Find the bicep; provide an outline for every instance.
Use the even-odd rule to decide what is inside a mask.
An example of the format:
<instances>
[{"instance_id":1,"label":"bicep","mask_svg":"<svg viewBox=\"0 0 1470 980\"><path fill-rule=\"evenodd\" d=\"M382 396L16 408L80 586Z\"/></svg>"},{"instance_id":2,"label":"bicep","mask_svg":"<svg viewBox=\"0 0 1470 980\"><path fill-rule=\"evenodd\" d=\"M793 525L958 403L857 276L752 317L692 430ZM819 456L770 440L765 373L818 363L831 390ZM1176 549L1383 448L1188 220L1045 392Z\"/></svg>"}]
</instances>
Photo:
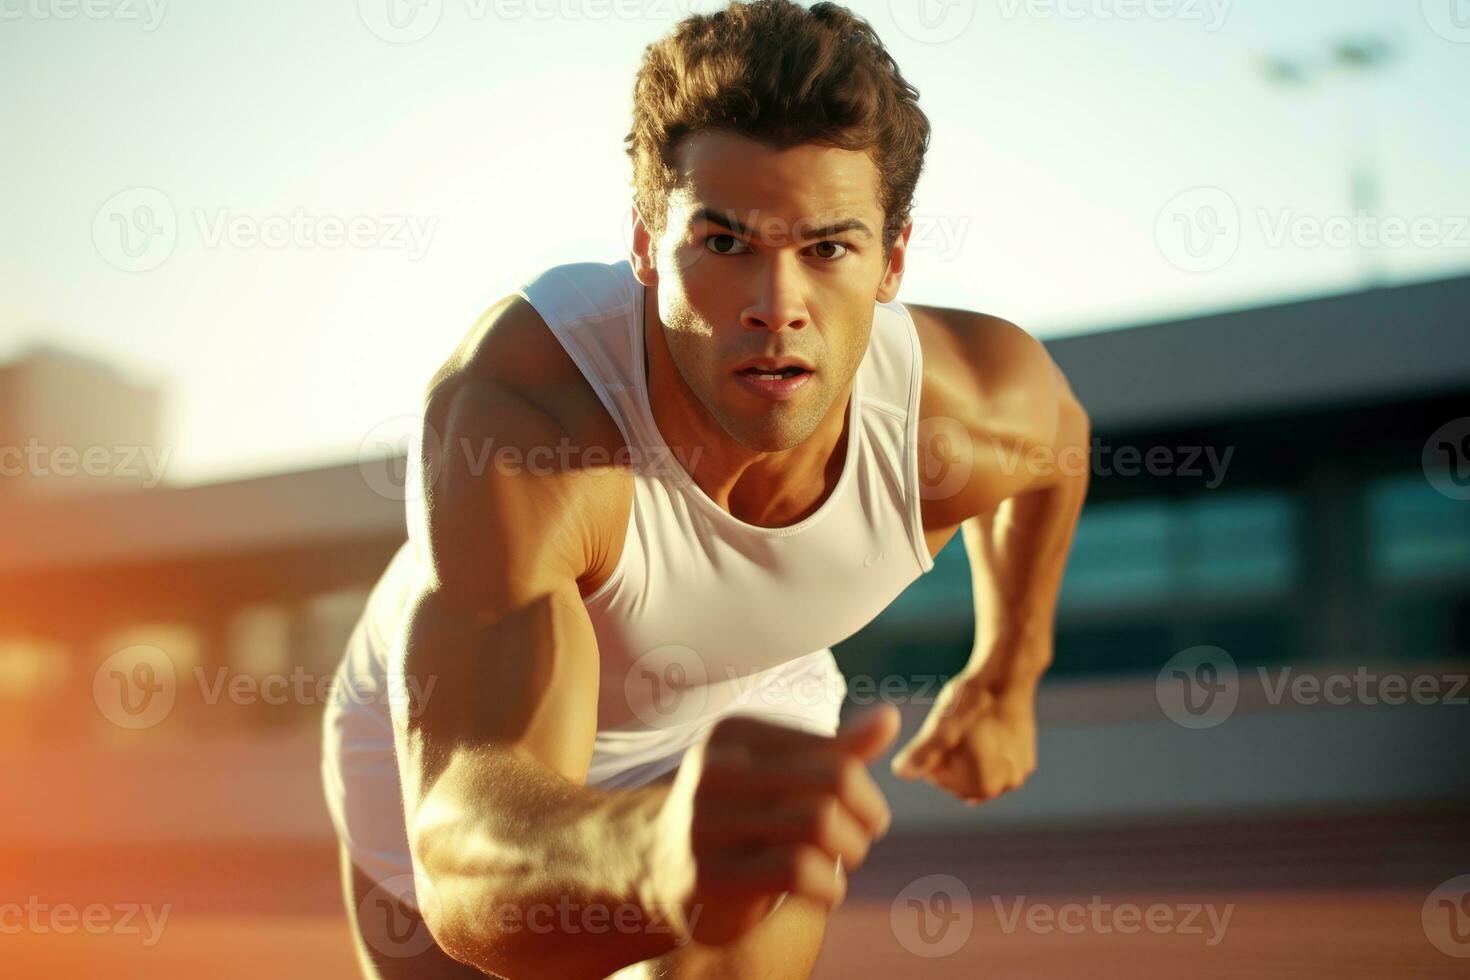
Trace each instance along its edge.
<instances>
[{"instance_id":1,"label":"bicep","mask_svg":"<svg viewBox=\"0 0 1470 980\"><path fill-rule=\"evenodd\" d=\"M561 432L554 422L495 385L482 385L449 395L449 404L430 407L425 425L438 427L437 456L419 461L427 490L416 514L426 544L399 638L390 654L390 683L402 694L391 700L405 808L409 819L440 782L439 797L472 794L467 782L487 753L510 753L577 783L584 783L595 737L599 674L595 635L577 586L585 550L575 473L545 473L496 461L495 449L510 446L522 453L537 445L553 444Z\"/></svg>"},{"instance_id":2,"label":"bicep","mask_svg":"<svg viewBox=\"0 0 1470 980\"><path fill-rule=\"evenodd\" d=\"M973 340L970 356L975 366L979 411L969 420L974 464L974 514L993 511L1003 502L1024 493L1053 486L1073 476L1085 476L1090 436L1088 420L1064 375L1041 342L1013 324L991 318L987 329Z\"/></svg>"}]
</instances>

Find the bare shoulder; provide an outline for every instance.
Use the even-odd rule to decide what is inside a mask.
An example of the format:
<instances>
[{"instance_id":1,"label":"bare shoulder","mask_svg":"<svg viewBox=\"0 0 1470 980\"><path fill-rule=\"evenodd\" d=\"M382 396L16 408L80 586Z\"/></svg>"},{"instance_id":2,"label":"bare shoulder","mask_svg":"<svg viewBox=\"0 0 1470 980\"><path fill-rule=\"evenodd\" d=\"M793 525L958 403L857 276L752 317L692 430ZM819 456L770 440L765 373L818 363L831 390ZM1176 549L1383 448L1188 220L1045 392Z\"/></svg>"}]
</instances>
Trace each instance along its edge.
<instances>
[{"instance_id":1,"label":"bare shoulder","mask_svg":"<svg viewBox=\"0 0 1470 980\"><path fill-rule=\"evenodd\" d=\"M1030 470L1021 462L1034 450L1051 450L1062 432L1069 388L1043 344L1020 327L1003 318L965 310L906 303L914 321L923 356L919 430L920 477L924 485L923 515L932 551L936 551L962 521L991 510L1031 484Z\"/></svg>"},{"instance_id":2,"label":"bare shoulder","mask_svg":"<svg viewBox=\"0 0 1470 980\"><path fill-rule=\"evenodd\" d=\"M968 310L905 303L912 316L924 358L920 417L942 416L960 420L976 434L994 434L1049 445L1056 430L1059 394L1065 389L1065 380L1042 343L1022 328L1003 318Z\"/></svg>"},{"instance_id":3,"label":"bare shoulder","mask_svg":"<svg viewBox=\"0 0 1470 980\"><path fill-rule=\"evenodd\" d=\"M583 596L595 590L618 563L632 497L631 473L617 462L626 458L621 432L581 372L532 305L518 294L503 298L482 314L431 380L424 397L426 434L434 436L440 455L424 505L432 539L442 540L448 553L470 564L463 576L483 580L492 570L474 571L489 557L506 571L533 578L537 569L512 567L520 561L556 561L573 569ZM521 533L534 534L536 549L521 547L510 557L476 553L475 541L513 540Z\"/></svg>"},{"instance_id":4,"label":"bare shoulder","mask_svg":"<svg viewBox=\"0 0 1470 980\"><path fill-rule=\"evenodd\" d=\"M511 390L555 419L563 428L582 439L613 435L620 446L622 442L618 429L586 379L534 306L519 294L509 294L488 309L478 318L429 383L429 392L445 385L463 384L467 381L491 381Z\"/></svg>"}]
</instances>

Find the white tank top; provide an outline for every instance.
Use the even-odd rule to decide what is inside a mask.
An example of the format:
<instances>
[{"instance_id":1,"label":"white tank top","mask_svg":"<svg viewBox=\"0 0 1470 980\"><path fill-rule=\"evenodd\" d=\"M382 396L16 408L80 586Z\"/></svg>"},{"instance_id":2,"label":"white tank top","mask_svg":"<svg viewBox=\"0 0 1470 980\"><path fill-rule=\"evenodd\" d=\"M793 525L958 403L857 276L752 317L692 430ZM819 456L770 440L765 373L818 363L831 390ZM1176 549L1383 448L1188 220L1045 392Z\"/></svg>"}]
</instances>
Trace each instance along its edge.
<instances>
[{"instance_id":1,"label":"white tank top","mask_svg":"<svg viewBox=\"0 0 1470 980\"><path fill-rule=\"evenodd\" d=\"M873 330L849 399L845 464L836 485L814 513L790 527L766 528L741 522L708 498L664 443L650 409L643 362L643 288L627 263L579 263L552 267L517 290L536 308L610 413L626 442L634 492L621 558L609 578L583 601L595 630L601 667L597 730L587 783L612 789L641 785L678 766L684 751L728 713L753 714L827 735L835 733L846 687L830 648L867 624L932 563L922 532L916 444L922 355L911 317L898 301L875 304ZM323 774L333 822L359 867L411 902L412 879L387 697L386 654L399 640L414 570L414 542L403 545L372 592L337 675L341 692L326 710Z\"/></svg>"}]
</instances>

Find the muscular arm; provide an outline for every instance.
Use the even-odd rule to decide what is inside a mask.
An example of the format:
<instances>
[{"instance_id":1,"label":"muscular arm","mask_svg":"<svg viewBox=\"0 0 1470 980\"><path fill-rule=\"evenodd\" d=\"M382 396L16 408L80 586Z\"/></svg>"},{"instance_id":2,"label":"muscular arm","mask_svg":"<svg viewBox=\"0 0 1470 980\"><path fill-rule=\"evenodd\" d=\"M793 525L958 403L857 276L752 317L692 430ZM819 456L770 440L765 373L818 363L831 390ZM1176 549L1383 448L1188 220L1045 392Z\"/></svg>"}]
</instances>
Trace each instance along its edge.
<instances>
[{"instance_id":1,"label":"muscular arm","mask_svg":"<svg viewBox=\"0 0 1470 980\"><path fill-rule=\"evenodd\" d=\"M423 548L421 578L392 668L404 690L432 691L420 704L394 698L394 722L406 816L422 913L437 942L458 960L506 976L600 977L675 946L650 889L659 846L657 817L667 786L612 793L584 785L595 733L599 669L594 635L576 584L590 564L596 479L585 473L517 469L494 463L493 448L553 445L565 434L557 423L503 385L480 377L443 383L433 390L425 417L443 451L433 463L420 462L426 501L415 516Z\"/></svg>"},{"instance_id":2,"label":"muscular arm","mask_svg":"<svg viewBox=\"0 0 1470 980\"><path fill-rule=\"evenodd\" d=\"M927 441L945 447L942 467L921 468L921 473L960 474L929 490L925 505L926 528L961 529L971 568L976 625L975 643L967 664L947 683L921 730L893 759L893 771L902 778L926 778L973 805L1023 784L1037 765L1034 696L1042 674L1052 660L1056 604L1065 565L1089 483L1090 426L1085 412L1042 344L1008 321L965 312L923 309L928 338L920 433L927 423L950 438Z\"/></svg>"},{"instance_id":3,"label":"muscular arm","mask_svg":"<svg viewBox=\"0 0 1470 980\"><path fill-rule=\"evenodd\" d=\"M1090 422L1059 369L1054 369L1056 378L1057 424L1051 443L1028 468L1029 484L991 511L981 513L962 523L963 538L971 569L976 628L975 643L968 668L983 673L992 689L1033 692L1051 660L1057 602L1065 566L1089 483Z\"/></svg>"},{"instance_id":4,"label":"muscular arm","mask_svg":"<svg viewBox=\"0 0 1470 980\"><path fill-rule=\"evenodd\" d=\"M1063 375L1041 343L1007 320L964 311L918 306L928 332L921 429L950 437L942 445L950 447L949 470L965 476L930 489L925 502L926 524L959 525L970 562L977 629L971 668L976 670L994 652L999 659L987 668L1008 677L1040 674L1049 659L1049 645L1028 642L1050 638L1062 575L1089 482L1090 420ZM1012 651L1026 659L1024 663L1007 661ZM1031 658L1044 645L1048 651L1045 657Z\"/></svg>"}]
</instances>

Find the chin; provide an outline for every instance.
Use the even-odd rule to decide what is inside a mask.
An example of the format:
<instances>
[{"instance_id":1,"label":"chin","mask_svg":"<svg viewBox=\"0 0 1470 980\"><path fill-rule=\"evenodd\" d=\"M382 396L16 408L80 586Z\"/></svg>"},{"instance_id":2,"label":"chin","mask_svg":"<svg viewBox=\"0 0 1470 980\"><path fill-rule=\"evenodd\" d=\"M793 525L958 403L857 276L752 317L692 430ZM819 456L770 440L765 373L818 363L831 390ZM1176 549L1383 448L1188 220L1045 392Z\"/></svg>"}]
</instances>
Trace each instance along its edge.
<instances>
[{"instance_id":1,"label":"chin","mask_svg":"<svg viewBox=\"0 0 1470 980\"><path fill-rule=\"evenodd\" d=\"M802 425L797 419L776 420L769 417L757 420L746 417L727 418L722 426L728 435L736 442L754 452L772 453L787 451L799 445L811 436L815 426Z\"/></svg>"}]
</instances>

